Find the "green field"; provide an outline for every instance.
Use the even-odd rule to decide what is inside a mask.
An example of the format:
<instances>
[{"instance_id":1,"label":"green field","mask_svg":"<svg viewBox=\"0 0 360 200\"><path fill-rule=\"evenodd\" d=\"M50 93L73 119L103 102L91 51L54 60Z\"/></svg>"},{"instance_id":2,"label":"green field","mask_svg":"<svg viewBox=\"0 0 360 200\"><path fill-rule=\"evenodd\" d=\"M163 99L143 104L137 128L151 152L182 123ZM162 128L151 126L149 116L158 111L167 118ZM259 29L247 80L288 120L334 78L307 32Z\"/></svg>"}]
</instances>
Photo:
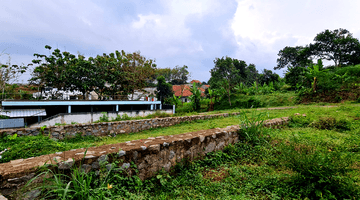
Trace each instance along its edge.
<instances>
[{"instance_id":1,"label":"green field","mask_svg":"<svg viewBox=\"0 0 360 200\"><path fill-rule=\"evenodd\" d=\"M44 136L40 137L21 137L13 138L5 137L1 139L0 147L13 146L4 158L8 155L14 156L19 155L33 156L34 152L41 154L83 147L121 142L154 136L179 134L192 131L207 129L257 121L261 119L270 119L279 117L292 116L290 123L277 129L263 128L259 126L253 126L240 133L243 142L229 146L222 152L211 153L203 160L192 162L184 162L176 166L171 173L160 172L157 176L143 182L136 177L122 177L105 170L101 172L100 178L92 172L86 175L78 175L71 178L64 178L60 181L47 183L53 187L46 189L48 195L63 194L68 183L72 180L65 199L90 199L90 196L96 199L241 199L356 199L360 197L359 180L360 122L360 108L357 104L347 103L345 104L334 104L330 107L318 104L310 105L302 105L292 109L270 110L242 109L243 115L217 119L189 122L165 128L160 128L137 133L100 138L84 138L78 137L72 140L54 141ZM85 184L87 188L76 186L76 182ZM306 117L293 115L296 113L305 114ZM234 109L220 112L231 112L240 110Z\"/></svg>"}]
</instances>

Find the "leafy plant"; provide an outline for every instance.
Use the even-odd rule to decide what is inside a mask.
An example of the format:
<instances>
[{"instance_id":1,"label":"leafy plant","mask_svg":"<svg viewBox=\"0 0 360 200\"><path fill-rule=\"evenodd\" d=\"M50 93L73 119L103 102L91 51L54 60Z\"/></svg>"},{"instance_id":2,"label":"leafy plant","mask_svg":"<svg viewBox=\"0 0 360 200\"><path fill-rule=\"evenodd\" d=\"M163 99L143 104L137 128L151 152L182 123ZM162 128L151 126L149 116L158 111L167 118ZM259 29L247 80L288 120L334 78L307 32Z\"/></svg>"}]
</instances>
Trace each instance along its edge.
<instances>
[{"instance_id":1,"label":"leafy plant","mask_svg":"<svg viewBox=\"0 0 360 200\"><path fill-rule=\"evenodd\" d=\"M193 84L193 87L191 89L192 95L190 97L192 106L194 111L196 111L200 110L200 106L201 92L196 85L195 81Z\"/></svg>"},{"instance_id":2,"label":"leafy plant","mask_svg":"<svg viewBox=\"0 0 360 200\"><path fill-rule=\"evenodd\" d=\"M101 113L102 115L97 122L109 122L110 121L108 116L107 112L103 112Z\"/></svg>"}]
</instances>

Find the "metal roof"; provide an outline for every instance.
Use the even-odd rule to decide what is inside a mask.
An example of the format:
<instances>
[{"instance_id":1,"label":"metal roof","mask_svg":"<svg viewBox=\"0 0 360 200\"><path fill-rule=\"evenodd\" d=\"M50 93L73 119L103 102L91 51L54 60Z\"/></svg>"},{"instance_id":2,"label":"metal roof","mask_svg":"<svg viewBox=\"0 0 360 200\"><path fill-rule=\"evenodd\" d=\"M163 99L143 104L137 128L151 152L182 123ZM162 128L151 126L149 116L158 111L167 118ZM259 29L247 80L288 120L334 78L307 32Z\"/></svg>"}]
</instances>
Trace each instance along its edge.
<instances>
[{"instance_id":1,"label":"metal roof","mask_svg":"<svg viewBox=\"0 0 360 200\"><path fill-rule=\"evenodd\" d=\"M46 112L45 109L7 109L5 110L0 110L0 115L2 115L7 116L11 118L22 117L42 116L46 116Z\"/></svg>"}]
</instances>

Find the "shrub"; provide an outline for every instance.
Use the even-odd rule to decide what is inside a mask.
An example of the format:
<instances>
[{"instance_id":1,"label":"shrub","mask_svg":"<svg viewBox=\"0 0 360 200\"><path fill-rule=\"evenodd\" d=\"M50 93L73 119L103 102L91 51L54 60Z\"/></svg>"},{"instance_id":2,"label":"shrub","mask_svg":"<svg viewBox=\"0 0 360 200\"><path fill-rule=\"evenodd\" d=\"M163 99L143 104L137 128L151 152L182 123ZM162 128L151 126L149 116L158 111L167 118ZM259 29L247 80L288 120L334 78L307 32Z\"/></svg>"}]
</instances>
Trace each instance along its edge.
<instances>
[{"instance_id":1,"label":"shrub","mask_svg":"<svg viewBox=\"0 0 360 200\"><path fill-rule=\"evenodd\" d=\"M332 117L327 117L325 118L321 118L317 121L311 123L310 126L320 129L327 130L333 130L335 129L341 131L351 130L351 122L347 121L349 120L342 119L338 120Z\"/></svg>"},{"instance_id":2,"label":"shrub","mask_svg":"<svg viewBox=\"0 0 360 200\"><path fill-rule=\"evenodd\" d=\"M102 112L101 114L103 115L99 118L99 120L95 122L109 122L110 121L108 116L106 112Z\"/></svg>"},{"instance_id":3,"label":"shrub","mask_svg":"<svg viewBox=\"0 0 360 200\"><path fill-rule=\"evenodd\" d=\"M352 171L351 165L352 166L354 162L352 154L329 150L320 148L320 146L313 145L305 143L302 143L294 138L294 141L287 144L283 144L280 146L281 158L283 164L288 168L297 173L290 178L290 186L294 192L300 194L301 198L318 199L351 199L355 196L359 197L359 188L350 177L346 176L348 172Z\"/></svg>"}]
</instances>

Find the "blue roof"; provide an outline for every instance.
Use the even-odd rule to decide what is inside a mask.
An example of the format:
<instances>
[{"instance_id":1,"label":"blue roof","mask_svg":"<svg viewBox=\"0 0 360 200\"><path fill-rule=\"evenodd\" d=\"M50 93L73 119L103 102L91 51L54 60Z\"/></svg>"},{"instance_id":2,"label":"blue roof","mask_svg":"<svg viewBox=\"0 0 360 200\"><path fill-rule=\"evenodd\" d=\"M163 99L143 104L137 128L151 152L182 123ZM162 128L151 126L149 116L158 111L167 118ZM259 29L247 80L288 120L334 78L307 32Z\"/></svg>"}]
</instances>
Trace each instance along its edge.
<instances>
[{"instance_id":1,"label":"blue roof","mask_svg":"<svg viewBox=\"0 0 360 200\"><path fill-rule=\"evenodd\" d=\"M1 102L3 107L8 106L49 106L66 105L64 106L73 105L146 105L161 104L161 101L117 101L113 100L109 101L81 101L75 100L77 101L66 100L60 101L54 100L48 101L50 100L40 101L36 101L38 100L32 101L9 101L5 100Z\"/></svg>"}]
</instances>

